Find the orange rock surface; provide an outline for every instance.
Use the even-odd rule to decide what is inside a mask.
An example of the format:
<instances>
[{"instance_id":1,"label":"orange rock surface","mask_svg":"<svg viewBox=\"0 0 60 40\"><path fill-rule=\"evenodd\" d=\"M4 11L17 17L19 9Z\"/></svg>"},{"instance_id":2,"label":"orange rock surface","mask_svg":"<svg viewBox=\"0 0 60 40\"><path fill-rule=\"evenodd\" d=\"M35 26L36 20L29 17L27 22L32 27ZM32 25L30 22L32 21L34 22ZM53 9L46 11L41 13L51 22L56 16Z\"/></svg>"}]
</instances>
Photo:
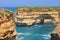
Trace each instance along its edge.
<instances>
[{"instance_id":1,"label":"orange rock surface","mask_svg":"<svg viewBox=\"0 0 60 40\"><path fill-rule=\"evenodd\" d=\"M1 39L6 40L10 40L12 38L17 35L15 28L14 22L12 14L14 12L8 11L10 10L0 9L0 40L3 40ZM16 36L15 39L16 40ZM13 40L14 39L12 39L12 40Z\"/></svg>"}]
</instances>

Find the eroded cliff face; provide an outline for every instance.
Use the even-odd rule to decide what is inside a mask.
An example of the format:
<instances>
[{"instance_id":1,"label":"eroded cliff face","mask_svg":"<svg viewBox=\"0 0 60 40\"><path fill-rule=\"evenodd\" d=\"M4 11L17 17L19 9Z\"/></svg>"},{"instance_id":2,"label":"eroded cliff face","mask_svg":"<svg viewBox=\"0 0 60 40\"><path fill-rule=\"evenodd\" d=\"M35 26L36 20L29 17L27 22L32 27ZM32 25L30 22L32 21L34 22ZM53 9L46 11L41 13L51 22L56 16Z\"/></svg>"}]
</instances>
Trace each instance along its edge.
<instances>
[{"instance_id":1,"label":"eroded cliff face","mask_svg":"<svg viewBox=\"0 0 60 40\"><path fill-rule=\"evenodd\" d=\"M51 18L49 17L50 16L44 17L48 19L49 18L54 20L55 22L59 22L59 17L58 19L59 15L58 14L60 10L58 9L60 8L54 8L56 9L51 8L47 9L49 8L39 8L41 9L37 8L39 9L32 8L34 9L28 8L18 8L15 14L15 22L26 23L27 25L38 24L41 22L40 18L41 20L44 16L41 17L42 14L46 15L47 14L51 16ZM50 20L45 21L47 22L48 23L47 21L48 21Z\"/></svg>"},{"instance_id":2,"label":"eroded cliff face","mask_svg":"<svg viewBox=\"0 0 60 40\"><path fill-rule=\"evenodd\" d=\"M16 39L17 35L16 37L17 34L15 28L15 26L13 18L13 12L9 11L10 10L0 9L0 40L18 40Z\"/></svg>"}]
</instances>

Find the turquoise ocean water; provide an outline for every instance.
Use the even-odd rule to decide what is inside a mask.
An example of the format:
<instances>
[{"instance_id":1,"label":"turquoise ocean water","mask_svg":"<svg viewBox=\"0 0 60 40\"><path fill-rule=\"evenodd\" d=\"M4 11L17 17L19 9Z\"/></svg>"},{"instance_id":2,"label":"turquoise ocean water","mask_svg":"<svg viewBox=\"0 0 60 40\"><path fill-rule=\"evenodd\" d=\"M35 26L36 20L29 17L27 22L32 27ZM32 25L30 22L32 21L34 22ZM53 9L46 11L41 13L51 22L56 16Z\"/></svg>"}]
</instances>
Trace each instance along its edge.
<instances>
[{"instance_id":1,"label":"turquoise ocean water","mask_svg":"<svg viewBox=\"0 0 60 40\"><path fill-rule=\"evenodd\" d=\"M30 27L16 27L16 31L18 32L18 40L50 40L51 36L50 35L53 30L54 30L54 26L49 24L50 25L46 24L44 25L37 25Z\"/></svg>"},{"instance_id":2,"label":"turquoise ocean water","mask_svg":"<svg viewBox=\"0 0 60 40\"><path fill-rule=\"evenodd\" d=\"M54 25L49 24L46 24L42 25L37 25L30 27L17 27L16 25L16 29L18 36L18 40L50 40L51 37L50 36L51 33L54 29L55 28ZM16 7L1 7L12 11L14 11L12 12L16 11Z\"/></svg>"}]
</instances>

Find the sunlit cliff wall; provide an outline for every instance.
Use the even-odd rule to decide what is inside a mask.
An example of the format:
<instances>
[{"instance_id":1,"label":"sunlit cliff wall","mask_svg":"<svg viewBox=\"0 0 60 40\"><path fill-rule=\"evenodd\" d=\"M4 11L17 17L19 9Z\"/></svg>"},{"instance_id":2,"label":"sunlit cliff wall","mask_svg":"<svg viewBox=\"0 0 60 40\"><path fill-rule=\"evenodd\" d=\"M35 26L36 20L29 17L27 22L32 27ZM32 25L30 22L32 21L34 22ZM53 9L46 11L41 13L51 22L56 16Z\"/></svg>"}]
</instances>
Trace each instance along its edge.
<instances>
[{"instance_id":1,"label":"sunlit cliff wall","mask_svg":"<svg viewBox=\"0 0 60 40\"><path fill-rule=\"evenodd\" d=\"M10 11L5 9L0 8L0 40L18 40L16 39L17 35L15 28L15 24L13 18L13 12Z\"/></svg>"},{"instance_id":2,"label":"sunlit cliff wall","mask_svg":"<svg viewBox=\"0 0 60 40\"><path fill-rule=\"evenodd\" d=\"M40 19L41 14L48 14L53 17L53 18L55 22L59 22L60 9L60 8L31 8L27 7L23 7L21 8L17 8L17 9L15 13L15 18L20 18L21 20L20 21L16 19L14 19L18 22L22 22L25 23L29 25L33 25L31 24L35 23L39 22L39 17Z\"/></svg>"}]
</instances>

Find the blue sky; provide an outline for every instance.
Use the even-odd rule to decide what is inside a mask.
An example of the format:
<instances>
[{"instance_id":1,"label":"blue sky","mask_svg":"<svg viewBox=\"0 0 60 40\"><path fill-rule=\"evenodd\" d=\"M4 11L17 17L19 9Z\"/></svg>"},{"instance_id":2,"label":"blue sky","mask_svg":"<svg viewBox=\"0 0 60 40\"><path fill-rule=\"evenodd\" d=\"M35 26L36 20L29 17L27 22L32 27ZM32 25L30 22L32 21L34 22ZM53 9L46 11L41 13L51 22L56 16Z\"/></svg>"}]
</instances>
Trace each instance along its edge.
<instances>
[{"instance_id":1,"label":"blue sky","mask_svg":"<svg viewBox=\"0 0 60 40\"><path fill-rule=\"evenodd\" d=\"M60 0L0 0L0 7L13 7L26 6L44 6L42 7L47 6L55 6L53 7L58 6L60 6Z\"/></svg>"}]
</instances>

